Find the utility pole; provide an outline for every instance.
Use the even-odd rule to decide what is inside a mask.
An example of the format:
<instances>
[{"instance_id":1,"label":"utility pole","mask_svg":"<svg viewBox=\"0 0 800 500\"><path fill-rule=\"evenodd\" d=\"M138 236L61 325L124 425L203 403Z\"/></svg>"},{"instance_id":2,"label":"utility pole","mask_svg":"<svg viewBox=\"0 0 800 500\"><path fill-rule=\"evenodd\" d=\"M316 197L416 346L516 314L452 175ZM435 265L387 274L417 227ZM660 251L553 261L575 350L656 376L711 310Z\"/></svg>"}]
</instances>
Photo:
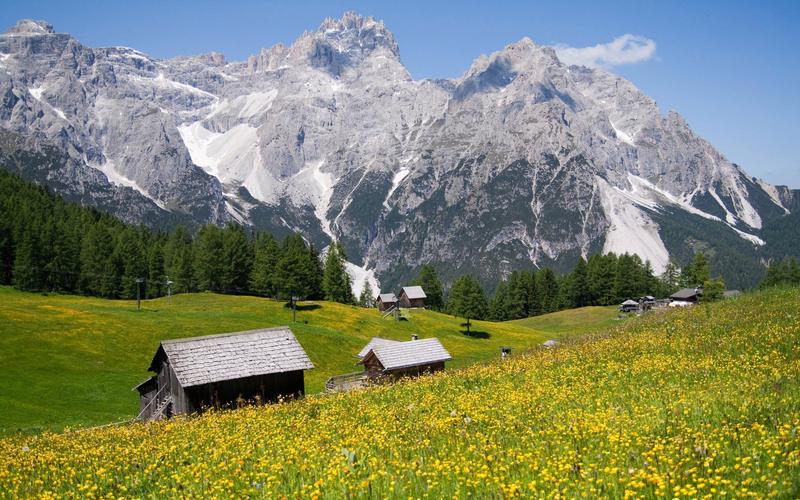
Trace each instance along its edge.
<instances>
[{"instance_id":1,"label":"utility pole","mask_svg":"<svg viewBox=\"0 0 800 500\"><path fill-rule=\"evenodd\" d=\"M165 276L166 280L165 283L167 287L168 295L168 302L171 306L171 285L175 283L169 279L168 276Z\"/></svg>"},{"instance_id":2,"label":"utility pole","mask_svg":"<svg viewBox=\"0 0 800 500\"><path fill-rule=\"evenodd\" d=\"M141 284L145 281L144 278L136 278L137 305L137 311L141 311Z\"/></svg>"}]
</instances>

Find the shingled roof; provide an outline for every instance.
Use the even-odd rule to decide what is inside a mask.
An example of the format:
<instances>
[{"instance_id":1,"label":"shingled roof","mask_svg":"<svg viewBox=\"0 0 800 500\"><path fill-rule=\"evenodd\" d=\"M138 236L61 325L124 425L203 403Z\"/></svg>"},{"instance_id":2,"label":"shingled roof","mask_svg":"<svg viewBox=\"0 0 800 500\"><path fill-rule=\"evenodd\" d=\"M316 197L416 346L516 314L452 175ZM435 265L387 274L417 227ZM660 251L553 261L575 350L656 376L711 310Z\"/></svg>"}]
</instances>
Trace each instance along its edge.
<instances>
[{"instance_id":1,"label":"shingled roof","mask_svg":"<svg viewBox=\"0 0 800 500\"><path fill-rule=\"evenodd\" d=\"M389 345L402 343L401 341L397 341L378 337L373 337L356 356L360 358L363 358L374 348L385 346Z\"/></svg>"},{"instance_id":2,"label":"shingled roof","mask_svg":"<svg viewBox=\"0 0 800 500\"><path fill-rule=\"evenodd\" d=\"M678 300L682 300L687 299L698 296L702 293L699 289L693 288L684 288L679 290L670 296L671 299Z\"/></svg>"},{"instance_id":3,"label":"shingled roof","mask_svg":"<svg viewBox=\"0 0 800 500\"><path fill-rule=\"evenodd\" d=\"M379 294L379 298L381 302L386 303L392 303L397 302L397 298L394 293L385 293L383 294Z\"/></svg>"},{"instance_id":4,"label":"shingled roof","mask_svg":"<svg viewBox=\"0 0 800 500\"><path fill-rule=\"evenodd\" d=\"M395 342L391 344L375 347L364 356L364 360L371 353L376 357L385 370L392 370L411 367L452 360L452 358L448 351L444 348L437 338L427 338L429 339L416 340L401 342Z\"/></svg>"},{"instance_id":5,"label":"shingled roof","mask_svg":"<svg viewBox=\"0 0 800 500\"><path fill-rule=\"evenodd\" d=\"M162 341L150 367L150 371L158 371L156 366L161 356L166 356L182 386L188 387L223 381L268 374L310 369L314 367L304 350L288 327L281 327L182 339Z\"/></svg>"},{"instance_id":6,"label":"shingled roof","mask_svg":"<svg viewBox=\"0 0 800 500\"><path fill-rule=\"evenodd\" d=\"M422 299L426 298L426 294L421 286L407 286L402 288L401 293L405 293L408 298L412 300L415 299Z\"/></svg>"}]
</instances>

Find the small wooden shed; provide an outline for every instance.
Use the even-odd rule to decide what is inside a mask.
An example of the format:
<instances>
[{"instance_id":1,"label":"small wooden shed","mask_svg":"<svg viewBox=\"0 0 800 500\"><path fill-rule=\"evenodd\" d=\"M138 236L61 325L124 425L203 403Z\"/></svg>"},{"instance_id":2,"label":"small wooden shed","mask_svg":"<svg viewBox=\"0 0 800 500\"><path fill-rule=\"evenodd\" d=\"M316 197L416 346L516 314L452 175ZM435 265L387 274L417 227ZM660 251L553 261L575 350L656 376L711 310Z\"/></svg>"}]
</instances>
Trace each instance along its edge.
<instances>
[{"instance_id":1,"label":"small wooden shed","mask_svg":"<svg viewBox=\"0 0 800 500\"><path fill-rule=\"evenodd\" d=\"M380 312L384 312L397 306L398 300L394 293L383 293L378 295L376 302L377 307Z\"/></svg>"},{"instance_id":2,"label":"small wooden shed","mask_svg":"<svg viewBox=\"0 0 800 500\"><path fill-rule=\"evenodd\" d=\"M426 294L421 286L408 286L402 288L398 299L399 307L406 308L424 308L425 304Z\"/></svg>"},{"instance_id":3,"label":"small wooden shed","mask_svg":"<svg viewBox=\"0 0 800 500\"><path fill-rule=\"evenodd\" d=\"M206 407L219 407L233 404L242 400L274 401L281 397L295 397L304 395L304 371L314 367L289 327L273 328L182 339L161 341L148 370L156 374L134 388L140 393L140 420L150 420L199 411Z\"/></svg>"},{"instance_id":4,"label":"small wooden shed","mask_svg":"<svg viewBox=\"0 0 800 500\"><path fill-rule=\"evenodd\" d=\"M621 303L619 307L620 311L625 312L634 312L638 310L640 305L639 302L629 299Z\"/></svg>"},{"instance_id":5,"label":"small wooden shed","mask_svg":"<svg viewBox=\"0 0 800 500\"><path fill-rule=\"evenodd\" d=\"M368 378L387 377L397 378L405 376L417 376L424 373L431 373L444 370L446 361L452 360L451 355L442 345L437 338L432 338L402 342L373 338L358 355L362 358L359 363L364 365L365 374Z\"/></svg>"}]
</instances>

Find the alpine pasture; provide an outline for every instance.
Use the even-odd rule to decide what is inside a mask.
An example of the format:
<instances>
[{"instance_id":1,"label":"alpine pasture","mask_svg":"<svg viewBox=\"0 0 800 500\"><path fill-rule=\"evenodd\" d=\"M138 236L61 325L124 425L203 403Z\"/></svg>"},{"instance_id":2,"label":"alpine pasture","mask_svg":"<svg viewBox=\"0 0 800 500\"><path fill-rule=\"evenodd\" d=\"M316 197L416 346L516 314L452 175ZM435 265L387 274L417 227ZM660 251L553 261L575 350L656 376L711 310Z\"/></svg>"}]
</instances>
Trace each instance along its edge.
<instances>
[{"instance_id":1,"label":"alpine pasture","mask_svg":"<svg viewBox=\"0 0 800 500\"><path fill-rule=\"evenodd\" d=\"M313 393L322 391L326 379L334 375L362 370L355 355L373 336L406 340L415 332L422 338L437 336L455 358L447 368L456 368L499 357L501 345L517 351L537 345L549 338L559 337L566 332L532 329L511 323L473 322L477 336L462 335L461 319L431 311L417 310L405 312L401 321L381 317L377 311L329 302L301 303L294 324L291 310L284 303L261 298L204 293L188 294L143 301L141 311L136 311L136 301L109 300L68 295L44 295L21 292L9 287L0 287L0 359L4 368L0 373L0 435L20 431L30 432L96 425L133 418L138 410L138 395L130 389L147 376L147 368L160 340L213 334L289 324L316 367L306 373L306 392ZM604 308L598 322L616 317L615 308ZM587 322L583 328L591 328L592 322Z\"/></svg>"},{"instance_id":2,"label":"alpine pasture","mask_svg":"<svg viewBox=\"0 0 800 500\"><path fill-rule=\"evenodd\" d=\"M61 434L17 435L0 440L0 490L9 496L152 497L175 496L233 496L334 498L413 497L613 496L618 497L797 497L800 487L800 296L795 288L746 295L738 299L643 317L602 332L571 338L555 349L537 348L526 354L400 383L333 395L312 396L289 403L204 414L199 416Z\"/></svg>"}]
</instances>

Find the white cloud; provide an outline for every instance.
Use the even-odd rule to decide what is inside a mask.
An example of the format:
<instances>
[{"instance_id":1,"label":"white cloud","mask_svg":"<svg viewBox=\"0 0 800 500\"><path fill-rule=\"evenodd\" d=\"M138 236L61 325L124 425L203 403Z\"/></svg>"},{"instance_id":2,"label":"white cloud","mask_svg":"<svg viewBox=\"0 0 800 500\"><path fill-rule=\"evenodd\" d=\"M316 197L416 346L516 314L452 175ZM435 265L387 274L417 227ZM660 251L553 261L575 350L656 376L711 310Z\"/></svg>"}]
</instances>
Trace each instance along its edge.
<instances>
[{"instance_id":1,"label":"white cloud","mask_svg":"<svg viewBox=\"0 0 800 500\"><path fill-rule=\"evenodd\" d=\"M640 35L624 34L607 43L588 47L578 48L560 45L554 47L559 58L563 63L570 65L580 65L590 67L603 67L608 68L621 65L637 63L649 60L654 57L656 49L656 42Z\"/></svg>"}]
</instances>

